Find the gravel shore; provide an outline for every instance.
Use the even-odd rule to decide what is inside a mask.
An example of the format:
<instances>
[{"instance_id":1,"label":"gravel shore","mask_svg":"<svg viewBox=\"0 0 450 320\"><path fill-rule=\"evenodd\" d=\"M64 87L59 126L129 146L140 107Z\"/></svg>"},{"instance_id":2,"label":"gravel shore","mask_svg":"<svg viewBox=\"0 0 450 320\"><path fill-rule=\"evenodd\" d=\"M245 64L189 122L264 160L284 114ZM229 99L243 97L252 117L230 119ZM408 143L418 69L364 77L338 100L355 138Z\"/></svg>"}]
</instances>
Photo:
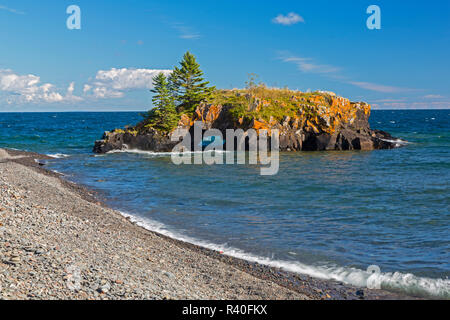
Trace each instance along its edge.
<instances>
[{"instance_id":1,"label":"gravel shore","mask_svg":"<svg viewBox=\"0 0 450 320\"><path fill-rule=\"evenodd\" d=\"M297 300L318 299L397 299L402 297L386 292L353 288L339 283L317 280L225 256L219 253L165 237L137 226L121 215L98 201L91 191L62 179L58 174L44 169L35 159L45 159L45 155L0 149L0 299L158 299L293 299Z\"/></svg>"}]
</instances>

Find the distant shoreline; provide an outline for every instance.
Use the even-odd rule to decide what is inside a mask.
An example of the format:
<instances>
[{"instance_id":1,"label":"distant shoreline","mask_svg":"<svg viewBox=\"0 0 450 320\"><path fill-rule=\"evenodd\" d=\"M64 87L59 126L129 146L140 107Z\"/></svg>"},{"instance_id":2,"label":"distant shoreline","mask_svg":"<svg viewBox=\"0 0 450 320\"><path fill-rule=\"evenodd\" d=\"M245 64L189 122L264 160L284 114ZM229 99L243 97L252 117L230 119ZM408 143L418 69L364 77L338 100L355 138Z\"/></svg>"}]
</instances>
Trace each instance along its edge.
<instances>
[{"instance_id":1,"label":"distant shoreline","mask_svg":"<svg viewBox=\"0 0 450 320\"><path fill-rule=\"evenodd\" d=\"M24 289L11 292L12 296L2 298L35 299L57 298L62 299L271 299L409 299L409 297L384 291L353 287L332 281L320 280L224 255L219 252L170 238L142 228L107 207L91 190L64 180L60 174L45 169L35 159L50 159L47 155L7 149L7 154L0 149L0 188L9 183L13 193L19 193L17 200L2 190L0 198L0 218L4 228L15 232L0 233L0 240L6 241L15 248L0 249L0 256L7 256L7 252L16 251L23 261L17 266L10 264L8 258L0 263L0 269L6 269L11 278L22 276L24 265L35 270L39 275L57 279L54 283L33 282L33 277L21 282L31 287L28 292ZM40 257L29 256L23 243L28 241L36 245L47 242L44 251L54 244L59 248L47 253L60 263L50 270L50 274L40 274L46 272L40 264ZM71 255L77 256L71 263L80 264L83 276L90 280L77 292L70 291L65 285L64 276L66 265L60 261L72 260ZM27 213L30 218L20 224L14 224L15 218L11 212L2 210L6 202L21 209L45 206L44 212ZM29 296L35 286L55 288L53 295ZM64 227L52 220L46 221L44 213L66 222ZM6 281L0 276L0 299L5 295ZM31 223L37 224L44 230L54 230L55 234L40 233ZM127 288L127 279L138 288L137 293ZM138 280L149 270L153 270L147 281ZM93 270L89 269L87 265L94 265ZM181 283L190 283L187 288ZM70 233L76 229L76 236ZM74 253L75 248L82 251ZM113 259L116 254L120 259ZM156 281L158 288L153 287Z\"/></svg>"},{"instance_id":2,"label":"distant shoreline","mask_svg":"<svg viewBox=\"0 0 450 320\"><path fill-rule=\"evenodd\" d=\"M47 114L54 113L142 113L149 111L147 110L117 110L99 111L89 110L85 111L73 110L64 111L58 110L60 111L0 111L0 114L5 113L5 114L26 113L45 113L43 114L49 113ZM372 111L446 111L444 110L450 111L450 109L446 108L414 109L405 108L403 109L382 109L372 108Z\"/></svg>"}]
</instances>

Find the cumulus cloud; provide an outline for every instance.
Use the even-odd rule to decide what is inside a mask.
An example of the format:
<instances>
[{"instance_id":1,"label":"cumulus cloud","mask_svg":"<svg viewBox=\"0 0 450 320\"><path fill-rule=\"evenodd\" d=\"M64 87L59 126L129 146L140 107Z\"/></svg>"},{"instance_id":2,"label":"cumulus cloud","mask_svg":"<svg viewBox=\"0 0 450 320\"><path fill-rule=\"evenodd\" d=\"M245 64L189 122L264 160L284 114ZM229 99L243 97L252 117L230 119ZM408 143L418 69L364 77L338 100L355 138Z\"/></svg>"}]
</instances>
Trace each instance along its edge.
<instances>
[{"instance_id":1,"label":"cumulus cloud","mask_svg":"<svg viewBox=\"0 0 450 320\"><path fill-rule=\"evenodd\" d=\"M113 68L109 70L99 70L95 78L96 79L85 85L83 91L86 93L90 93L96 98L122 98L125 92L134 90L149 89L153 89L153 78L160 73L167 75L171 73L171 70L145 69L129 69L125 68L119 69Z\"/></svg>"},{"instance_id":2,"label":"cumulus cloud","mask_svg":"<svg viewBox=\"0 0 450 320\"><path fill-rule=\"evenodd\" d=\"M41 103L43 102L50 103L79 100L80 98L73 95L75 83L71 83L65 95L59 93L53 84L47 83L41 84L41 80L39 76L30 74L26 75L19 75L8 69L4 69L0 71L0 93L6 94L6 100L9 104L18 103Z\"/></svg>"},{"instance_id":3,"label":"cumulus cloud","mask_svg":"<svg viewBox=\"0 0 450 320\"><path fill-rule=\"evenodd\" d=\"M292 12L287 15L280 14L272 20L273 23L288 26L300 23L300 22L305 23L305 19L296 13Z\"/></svg>"},{"instance_id":4,"label":"cumulus cloud","mask_svg":"<svg viewBox=\"0 0 450 320\"><path fill-rule=\"evenodd\" d=\"M87 84L85 84L83 88L83 92L86 93L88 93L92 88L93 87Z\"/></svg>"},{"instance_id":5,"label":"cumulus cloud","mask_svg":"<svg viewBox=\"0 0 450 320\"><path fill-rule=\"evenodd\" d=\"M84 98L74 95L75 87L75 82L71 82L67 90L66 96L64 97L64 101L67 102L73 102L82 101L83 99Z\"/></svg>"},{"instance_id":6,"label":"cumulus cloud","mask_svg":"<svg viewBox=\"0 0 450 320\"><path fill-rule=\"evenodd\" d=\"M82 88L83 94L80 96L75 95L75 82L71 82L66 89L61 88L59 89L54 85L50 83L42 83L39 76L31 74L20 75L8 69L0 69L0 100L5 100L9 105L55 103L74 103L96 99L116 99L123 98L126 92L140 90L148 90L153 88L153 78L160 73L168 75L172 72L171 70L153 69L129 69L125 68L119 69L113 68L109 70L102 70L98 71L94 79L85 83Z\"/></svg>"},{"instance_id":7,"label":"cumulus cloud","mask_svg":"<svg viewBox=\"0 0 450 320\"><path fill-rule=\"evenodd\" d=\"M67 95L70 96L68 95L73 95L74 90L75 86L75 83L74 82L70 83L70 84L67 90Z\"/></svg>"}]
</instances>

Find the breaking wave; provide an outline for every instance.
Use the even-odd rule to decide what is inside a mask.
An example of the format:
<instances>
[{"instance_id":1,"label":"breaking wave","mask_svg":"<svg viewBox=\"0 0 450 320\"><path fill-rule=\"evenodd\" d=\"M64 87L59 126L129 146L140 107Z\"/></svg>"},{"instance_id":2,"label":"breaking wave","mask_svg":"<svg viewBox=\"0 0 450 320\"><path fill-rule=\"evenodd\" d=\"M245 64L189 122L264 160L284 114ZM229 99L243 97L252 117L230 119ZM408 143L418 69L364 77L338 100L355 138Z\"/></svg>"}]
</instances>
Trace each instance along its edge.
<instances>
[{"instance_id":1,"label":"breaking wave","mask_svg":"<svg viewBox=\"0 0 450 320\"><path fill-rule=\"evenodd\" d=\"M161 152L145 151L137 149L125 149L121 150L113 150L106 153L107 154L128 153L134 154L138 154L150 156L170 156L176 154L176 155L183 154L190 154L209 153L213 153L215 152L221 154L229 152L229 151L216 150L206 151L196 151L176 152Z\"/></svg>"},{"instance_id":2,"label":"breaking wave","mask_svg":"<svg viewBox=\"0 0 450 320\"><path fill-rule=\"evenodd\" d=\"M380 139L383 141L388 142L396 145L394 146L396 147L400 147L410 144L410 142L404 140L398 139L394 140L386 139Z\"/></svg>"},{"instance_id":3,"label":"breaking wave","mask_svg":"<svg viewBox=\"0 0 450 320\"><path fill-rule=\"evenodd\" d=\"M57 154L47 154L47 156L53 158L57 159L68 158L69 156L70 155L59 153L55 153Z\"/></svg>"},{"instance_id":4,"label":"breaking wave","mask_svg":"<svg viewBox=\"0 0 450 320\"><path fill-rule=\"evenodd\" d=\"M265 257L252 254L236 248L231 247L225 244L220 245L210 242L196 239L171 230L165 225L161 223L150 219L129 214L124 212L120 212L123 216L127 218L132 222L146 229L169 237L178 240L200 246L211 250L218 251L226 255L272 267L280 268L286 271L310 276L316 278L326 280L332 280L359 287L363 287L375 289L382 289L419 297L433 298L450 299L450 279L435 279L416 276L412 274L407 274L398 272L388 273L374 273L354 268L319 266L313 266L294 261L275 260Z\"/></svg>"}]
</instances>

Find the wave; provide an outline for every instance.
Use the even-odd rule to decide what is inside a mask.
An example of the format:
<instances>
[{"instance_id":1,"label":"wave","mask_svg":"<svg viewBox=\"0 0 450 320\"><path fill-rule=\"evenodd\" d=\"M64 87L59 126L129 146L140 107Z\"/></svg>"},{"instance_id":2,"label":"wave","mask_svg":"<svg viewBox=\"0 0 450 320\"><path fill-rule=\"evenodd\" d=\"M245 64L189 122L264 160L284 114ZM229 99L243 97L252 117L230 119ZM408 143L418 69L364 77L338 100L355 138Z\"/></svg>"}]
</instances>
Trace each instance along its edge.
<instances>
[{"instance_id":1,"label":"wave","mask_svg":"<svg viewBox=\"0 0 450 320\"><path fill-rule=\"evenodd\" d=\"M59 159L65 158L69 157L69 155L60 153L55 153L57 154L45 154L48 156L52 158Z\"/></svg>"},{"instance_id":2,"label":"wave","mask_svg":"<svg viewBox=\"0 0 450 320\"><path fill-rule=\"evenodd\" d=\"M394 140L388 139L380 139L383 141L388 142L396 145L395 146L395 147L399 147L404 146L412 143L409 142L404 140L398 139Z\"/></svg>"},{"instance_id":3,"label":"wave","mask_svg":"<svg viewBox=\"0 0 450 320\"><path fill-rule=\"evenodd\" d=\"M312 266L298 262L279 260L275 260L265 257L252 254L236 248L231 247L225 244L219 245L214 243L196 239L171 230L165 225L159 222L146 218L119 211L123 216L127 218L132 222L150 231L156 232L171 238L203 247L212 250L221 252L225 255L268 266L282 269L291 272L310 276L318 279L338 281L353 286L387 290L420 297L434 297L446 299L450 299L450 279L432 279L398 272L390 273L374 273L354 268L319 266Z\"/></svg>"},{"instance_id":4,"label":"wave","mask_svg":"<svg viewBox=\"0 0 450 320\"><path fill-rule=\"evenodd\" d=\"M219 150L203 151L196 151L176 152L161 152L145 151L137 149L125 149L121 150L113 150L106 153L107 154L128 153L135 154L139 154L151 156L170 156L174 154L178 155L181 154L192 154L207 153L211 153L215 152L220 154L230 152L228 151Z\"/></svg>"}]
</instances>

